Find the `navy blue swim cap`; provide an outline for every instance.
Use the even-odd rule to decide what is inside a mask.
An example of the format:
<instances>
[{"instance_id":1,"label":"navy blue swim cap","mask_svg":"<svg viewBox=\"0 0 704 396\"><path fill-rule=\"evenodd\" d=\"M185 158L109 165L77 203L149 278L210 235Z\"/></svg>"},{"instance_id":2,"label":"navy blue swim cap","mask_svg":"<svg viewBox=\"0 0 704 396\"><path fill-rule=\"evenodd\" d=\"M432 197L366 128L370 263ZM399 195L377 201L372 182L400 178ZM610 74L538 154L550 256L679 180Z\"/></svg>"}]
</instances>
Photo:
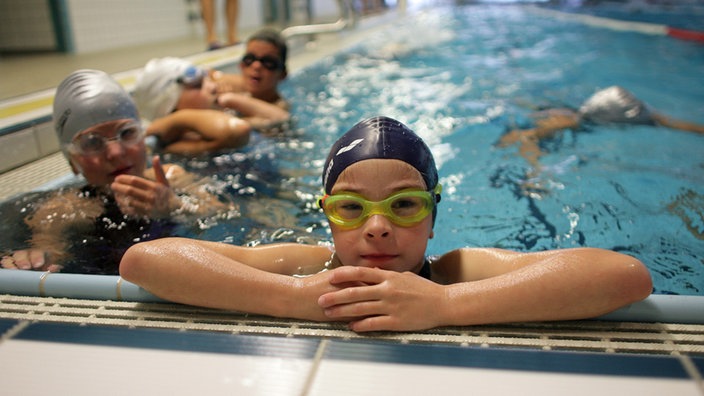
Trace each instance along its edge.
<instances>
[{"instance_id":1,"label":"navy blue swim cap","mask_svg":"<svg viewBox=\"0 0 704 396\"><path fill-rule=\"evenodd\" d=\"M325 193L330 194L333 186L341 173L349 166L360 161L370 159L393 159L400 160L412 166L419 171L426 185L428 191L433 190L438 182L438 173L432 153L423 140L410 129L399 121L383 116L378 116L363 120L355 125L347 132L333 145L325 163L322 180Z\"/></svg>"}]
</instances>

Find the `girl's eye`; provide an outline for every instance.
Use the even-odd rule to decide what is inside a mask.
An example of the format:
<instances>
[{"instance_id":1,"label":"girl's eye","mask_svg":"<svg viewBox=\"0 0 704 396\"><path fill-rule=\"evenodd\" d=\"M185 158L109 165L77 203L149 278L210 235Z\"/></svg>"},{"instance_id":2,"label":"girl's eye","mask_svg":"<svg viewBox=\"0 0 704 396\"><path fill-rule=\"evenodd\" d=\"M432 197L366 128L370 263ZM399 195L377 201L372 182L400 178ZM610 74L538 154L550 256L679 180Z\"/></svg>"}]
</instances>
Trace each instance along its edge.
<instances>
[{"instance_id":1,"label":"girl's eye","mask_svg":"<svg viewBox=\"0 0 704 396\"><path fill-rule=\"evenodd\" d=\"M423 208L423 204L420 199L408 198L400 198L392 201L391 207L394 213L401 216L405 216L412 215L416 213Z\"/></svg>"},{"instance_id":2,"label":"girl's eye","mask_svg":"<svg viewBox=\"0 0 704 396\"><path fill-rule=\"evenodd\" d=\"M121 141L131 141L138 137L139 135L139 129L136 127L130 127L125 129L121 130L119 135Z\"/></svg>"},{"instance_id":3,"label":"girl's eye","mask_svg":"<svg viewBox=\"0 0 704 396\"><path fill-rule=\"evenodd\" d=\"M88 152L101 151L105 144L105 140L102 136L95 134L89 134L83 136L80 140L80 146L81 150Z\"/></svg>"},{"instance_id":4,"label":"girl's eye","mask_svg":"<svg viewBox=\"0 0 704 396\"><path fill-rule=\"evenodd\" d=\"M336 204L336 212L346 218L354 218L360 216L363 210L363 206L357 202L351 201L346 201Z\"/></svg>"}]
</instances>

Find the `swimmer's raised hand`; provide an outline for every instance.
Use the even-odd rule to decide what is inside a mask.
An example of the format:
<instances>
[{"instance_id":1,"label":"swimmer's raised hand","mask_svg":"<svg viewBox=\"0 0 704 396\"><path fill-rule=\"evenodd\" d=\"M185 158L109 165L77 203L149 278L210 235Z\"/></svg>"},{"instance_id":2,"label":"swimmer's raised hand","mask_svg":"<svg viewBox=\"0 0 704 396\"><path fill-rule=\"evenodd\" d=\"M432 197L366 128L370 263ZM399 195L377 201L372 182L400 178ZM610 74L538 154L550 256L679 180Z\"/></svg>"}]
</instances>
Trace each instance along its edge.
<instances>
[{"instance_id":1,"label":"swimmer's raised hand","mask_svg":"<svg viewBox=\"0 0 704 396\"><path fill-rule=\"evenodd\" d=\"M155 176L156 182L165 186L168 187L170 186L169 182L165 173L159 156L154 156L152 160L153 165L153 169Z\"/></svg>"},{"instance_id":2,"label":"swimmer's raised hand","mask_svg":"<svg viewBox=\"0 0 704 396\"><path fill-rule=\"evenodd\" d=\"M155 218L162 218L169 217L172 211L179 207L181 203L177 196L170 187L167 175L163 168L158 156L153 157L153 168L155 180L151 180L146 178L132 175L118 175L110 186L115 195L116 201L122 213L129 215L144 216Z\"/></svg>"},{"instance_id":3,"label":"swimmer's raised hand","mask_svg":"<svg viewBox=\"0 0 704 396\"><path fill-rule=\"evenodd\" d=\"M321 295L318 302L329 319L337 320L347 317L361 317L361 319L350 321L349 326L352 331L360 332L390 330L397 331L422 330L449 323L442 319L443 311L452 305L447 304L444 286L428 280L410 272L402 273L374 268L343 266L330 271L330 282L334 285L364 284L364 286L354 286Z\"/></svg>"},{"instance_id":4,"label":"swimmer's raised hand","mask_svg":"<svg viewBox=\"0 0 704 396\"><path fill-rule=\"evenodd\" d=\"M46 251L39 249L25 249L23 250L19 250L7 255L3 256L0 262L3 269L9 269L32 270L39 271L58 272L62 269L62 265L53 264L48 259L48 255Z\"/></svg>"}]
</instances>

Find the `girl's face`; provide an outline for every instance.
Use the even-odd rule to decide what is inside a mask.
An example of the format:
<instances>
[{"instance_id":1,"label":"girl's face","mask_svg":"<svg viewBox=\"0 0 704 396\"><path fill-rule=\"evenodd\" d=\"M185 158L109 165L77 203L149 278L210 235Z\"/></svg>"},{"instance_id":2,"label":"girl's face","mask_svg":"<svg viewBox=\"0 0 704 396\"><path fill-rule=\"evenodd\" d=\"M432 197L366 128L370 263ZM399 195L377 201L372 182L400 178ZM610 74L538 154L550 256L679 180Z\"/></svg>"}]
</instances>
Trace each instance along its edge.
<instances>
[{"instance_id":1,"label":"girl's face","mask_svg":"<svg viewBox=\"0 0 704 396\"><path fill-rule=\"evenodd\" d=\"M74 171L83 175L89 184L96 186L103 186L112 183L117 175L124 174L143 176L146 166L146 151L141 127L138 121L130 119L121 119L99 124L80 132L75 136L72 143L76 150L70 150L70 162Z\"/></svg>"},{"instance_id":2,"label":"girl's face","mask_svg":"<svg viewBox=\"0 0 704 396\"><path fill-rule=\"evenodd\" d=\"M337 255L343 265L361 266L402 272L407 271L418 272L423 264L428 240L433 237L432 224L432 214L426 217L418 223L409 227L399 226L383 215L373 214L357 228L345 229L331 222L330 225ZM332 189L331 195L342 192L349 192L358 194L370 201L380 201L401 190L410 189L426 190L425 182L418 171L410 165L398 160L384 159L371 159L358 162L345 169L340 175Z\"/></svg>"},{"instance_id":3,"label":"girl's face","mask_svg":"<svg viewBox=\"0 0 704 396\"><path fill-rule=\"evenodd\" d=\"M270 98L278 96L277 86L279 82L286 77L286 73L283 69L282 60L280 59L279 50L276 46L266 41L253 40L247 43L246 53L240 65L241 71L246 89L252 96L266 101ZM277 62L279 67L272 68Z\"/></svg>"}]
</instances>

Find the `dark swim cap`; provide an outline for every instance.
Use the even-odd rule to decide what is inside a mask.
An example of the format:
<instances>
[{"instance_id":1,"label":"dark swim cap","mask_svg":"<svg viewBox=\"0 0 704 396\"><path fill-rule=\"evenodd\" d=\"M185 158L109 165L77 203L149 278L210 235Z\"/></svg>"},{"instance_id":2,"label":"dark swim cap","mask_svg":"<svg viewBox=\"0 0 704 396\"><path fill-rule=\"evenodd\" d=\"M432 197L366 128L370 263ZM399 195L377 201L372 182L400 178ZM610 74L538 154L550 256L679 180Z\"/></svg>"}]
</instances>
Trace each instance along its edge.
<instances>
[{"instance_id":1,"label":"dark swim cap","mask_svg":"<svg viewBox=\"0 0 704 396\"><path fill-rule=\"evenodd\" d=\"M383 116L379 116L363 120L355 125L347 132L333 145L325 163L322 181L325 193L330 194L333 186L341 173L349 166L360 161L370 159L393 159L400 160L414 167L422 176L428 191L433 190L438 182L438 174L432 153L423 140L410 129L399 121Z\"/></svg>"}]
</instances>

